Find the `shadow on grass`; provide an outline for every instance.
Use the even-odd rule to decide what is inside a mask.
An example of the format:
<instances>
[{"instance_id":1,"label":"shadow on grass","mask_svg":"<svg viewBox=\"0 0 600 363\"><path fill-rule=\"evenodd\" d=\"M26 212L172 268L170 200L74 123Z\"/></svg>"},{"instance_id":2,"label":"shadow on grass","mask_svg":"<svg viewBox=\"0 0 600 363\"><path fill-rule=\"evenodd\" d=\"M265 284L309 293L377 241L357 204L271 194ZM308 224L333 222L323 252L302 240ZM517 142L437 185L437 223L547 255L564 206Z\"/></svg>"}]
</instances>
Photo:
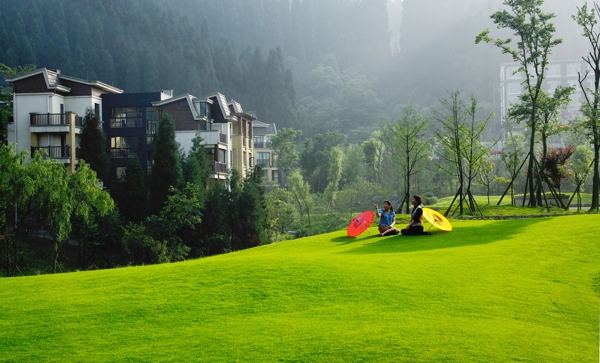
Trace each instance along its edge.
<instances>
[{"instance_id":1,"label":"shadow on grass","mask_svg":"<svg viewBox=\"0 0 600 363\"><path fill-rule=\"evenodd\" d=\"M360 254L393 253L412 252L477 245L487 244L502 240L509 239L513 236L521 233L524 228L543 221L547 219L526 219L495 221L487 225L474 227L463 226L456 228L451 232L447 232L431 229L433 235L413 236L405 236L399 235L391 237L380 237L376 235L358 239L343 244L347 244L356 241L365 241L365 243L359 247L341 253ZM338 237L339 241L347 240L353 238L347 237ZM379 241L371 243L364 240L370 240L375 238Z\"/></svg>"},{"instance_id":2,"label":"shadow on grass","mask_svg":"<svg viewBox=\"0 0 600 363\"><path fill-rule=\"evenodd\" d=\"M344 245L349 244L360 241L368 240L376 238L382 238L380 237L378 232L370 235L369 236L367 231L363 232L363 233L367 235L367 237L356 237L342 236L334 238L331 239L332 242L341 242L340 245Z\"/></svg>"}]
</instances>

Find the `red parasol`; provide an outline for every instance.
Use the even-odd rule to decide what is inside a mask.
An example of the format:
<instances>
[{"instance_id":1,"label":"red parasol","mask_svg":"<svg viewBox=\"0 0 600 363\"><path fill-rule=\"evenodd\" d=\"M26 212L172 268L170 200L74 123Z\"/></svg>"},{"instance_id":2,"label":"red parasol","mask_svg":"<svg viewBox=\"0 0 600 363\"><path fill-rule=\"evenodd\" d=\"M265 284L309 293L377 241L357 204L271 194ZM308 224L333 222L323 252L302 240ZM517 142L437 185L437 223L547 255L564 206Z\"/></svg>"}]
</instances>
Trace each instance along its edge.
<instances>
[{"instance_id":1,"label":"red parasol","mask_svg":"<svg viewBox=\"0 0 600 363\"><path fill-rule=\"evenodd\" d=\"M355 237L359 235L363 232L370 226L373 221L374 217L374 212L370 210L363 212L353 219L348 226L347 231L348 236Z\"/></svg>"}]
</instances>

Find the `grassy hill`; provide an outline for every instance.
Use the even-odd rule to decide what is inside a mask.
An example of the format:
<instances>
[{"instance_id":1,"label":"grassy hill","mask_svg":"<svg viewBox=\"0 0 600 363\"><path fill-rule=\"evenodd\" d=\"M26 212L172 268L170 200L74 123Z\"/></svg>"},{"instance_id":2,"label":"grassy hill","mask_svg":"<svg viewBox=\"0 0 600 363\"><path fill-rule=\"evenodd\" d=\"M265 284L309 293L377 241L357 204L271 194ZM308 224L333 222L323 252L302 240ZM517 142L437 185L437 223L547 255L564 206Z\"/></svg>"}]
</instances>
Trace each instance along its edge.
<instances>
[{"instance_id":1,"label":"grassy hill","mask_svg":"<svg viewBox=\"0 0 600 363\"><path fill-rule=\"evenodd\" d=\"M343 231L285 242L219 256L180 263L99 271L0 279L0 361L15 362L57 361L64 362L220 361L339 362L377 361L382 362L513 362L589 362L598 360L600 260L600 215L558 217L499 221L454 221L454 232L414 237L377 237L366 232L357 239L348 238Z\"/></svg>"}]
</instances>

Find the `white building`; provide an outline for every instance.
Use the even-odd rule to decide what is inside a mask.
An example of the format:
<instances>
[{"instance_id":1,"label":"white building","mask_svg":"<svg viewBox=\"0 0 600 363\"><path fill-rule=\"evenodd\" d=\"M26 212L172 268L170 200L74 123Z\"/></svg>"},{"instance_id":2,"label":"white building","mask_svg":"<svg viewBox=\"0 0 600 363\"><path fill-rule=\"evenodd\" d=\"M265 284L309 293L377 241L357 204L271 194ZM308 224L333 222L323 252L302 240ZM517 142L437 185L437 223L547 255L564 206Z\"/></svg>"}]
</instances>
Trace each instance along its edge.
<instances>
[{"instance_id":1,"label":"white building","mask_svg":"<svg viewBox=\"0 0 600 363\"><path fill-rule=\"evenodd\" d=\"M61 74L60 70L50 70L42 68L34 71L11 78L5 80L13 86L13 122L8 124L8 142L16 145L17 151L27 150L33 153L39 150L45 150L50 158L60 160L67 165L69 172L74 172L77 161L77 153L78 139L81 132L82 118L85 114L87 108L91 108L101 119L102 101L101 95L108 93L120 93L124 91L98 81L87 81L67 76Z\"/></svg>"}]
</instances>

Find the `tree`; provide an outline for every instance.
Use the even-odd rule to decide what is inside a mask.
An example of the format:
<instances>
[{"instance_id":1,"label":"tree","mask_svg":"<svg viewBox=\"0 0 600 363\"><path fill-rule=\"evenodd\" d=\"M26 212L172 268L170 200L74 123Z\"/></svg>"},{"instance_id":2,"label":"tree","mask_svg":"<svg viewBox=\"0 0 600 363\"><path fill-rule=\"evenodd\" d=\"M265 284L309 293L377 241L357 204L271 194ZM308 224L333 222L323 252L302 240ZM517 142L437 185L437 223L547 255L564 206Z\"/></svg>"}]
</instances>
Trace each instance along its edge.
<instances>
[{"instance_id":1,"label":"tree","mask_svg":"<svg viewBox=\"0 0 600 363\"><path fill-rule=\"evenodd\" d=\"M399 174L399 178L402 182L402 188L404 192L403 200L398 207L398 210L402 210L403 203L406 204L405 212L409 214L411 185L411 177L420 172L430 157L431 146L424 137L429 125L429 120L418 113L414 105L408 105L401 108L395 123L382 125L381 140L385 145L387 150L391 153L394 169Z\"/></svg>"},{"instance_id":2,"label":"tree","mask_svg":"<svg viewBox=\"0 0 600 363\"><path fill-rule=\"evenodd\" d=\"M583 124L592 142L594 153L594 160L592 184L592 199L590 211L594 210L598 212L600 208L600 130L600 28L597 27L600 16L600 8L597 3L594 3L594 9L588 9L587 3L578 10L577 14L573 18L583 30L583 35L589 42L592 49L587 56L582 57L585 62L591 67L594 84L593 89L584 87L584 81L589 74L589 70L583 75L579 72L579 84L584 96L584 101L582 107L582 112L585 118Z\"/></svg>"},{"instance_id":3,"label":"tree","mask_svg":"<svg viewBox=\"0 0 600 363\"><path fill-rule=\"evenodd\" d=\"M13 102L12 87L5 90L0 87L0 145L7 145L7 125L9 118L13 116ZM35 69L35 65L19 66L14 68L10 67L3 63L0 63L0 73L4 75L5 78L11 78L23 73L27 73Z\"/></svg>"},{"instance_id":4,"label":"tree","mask_svg":"<svg viewBox=\"0 0 600 363\"><path fill-rule=\"evenodd\" d=\"M484 187L486 191L487 200L487 204L490 205L490 190L491 186L496 179L496 172L494 163L489 152L484 155L482 159L476 179L476 183Z\"/></svg>"},{"instance_id":5,"label":"tree","mask_svg":"<svg viewBox=\"0 0 600 363\"><path fill-rule=\"evenodd\" d=\"M581 207L581 191L584 190L584 184L587 178L593 162L593 152L587 147L583 145L578 145L575 149L575 151L572 156L570 165L571 167L570 173L573 177L573 181L576 187L575 191L571 199L572 200L573 196L577 195L577 201L578 211Z\"/></svg>"},{"instance_id":6,"label":"tree","mask_svg":"<svg viewBox=\"0 0 600 363\"><path fill-rule=\"evenodd\" d=\"M114 203L107 192L102 189L98 183L96 174L85 161L81 161L75 173L66 176L64 183L57 176L63 173L56 174L58 170L53 168L53 182L45 187L44 194L46 200L43 212L46 216L46 223L54 237L54 259L51 272L55 273L58 265L59 253L61 248L67 240L72 228L73 217L79 217L87 222L94 211L100 216L104 216L113 209ZM59 165L64 171L63 175L67 175L63 165Z\"/></svg>"},{"instance_id":7,"label":"tree","mask_svg":"<svg viewBox=\"0 0 600 363\"><path fill-rule=\"evenodd\" d=\"M529 160L526 178L526 184L529 188L529 204L534 208L537 204L535 196L534 170L535 166L534 161L535 136L537 127L538 102L548 64L548 60L553 48L562 43L561 39L554 39L555 27L550 21L556 15L544 13L541 8L544 0L505 0L504 4L510 7L510 12L506 10L498 11L490 16L499 28L506 28L512 30L517 38L517 45L515 49L510 46L512 39L493 39L489 36L490 32L488 28L476 36L476 44L482 41L500 48L503 54L509 54L520 66L517 71L525 73L525 94L529 99L531 106L529 121L530 130L529 151L528 156Z\"/></svg>"},{"instance_id":8,"label":"tree","mask_svg":"<svg viewBox=\"0 0 600 363\"><path fill-rule=\"evenodd\" d=\"M331 149L337 146L342 146L347 136L338 132L328 132L304 140L304 149L300 156L300 163L304 176L314 192L323 192L327 185L327 177L329 170L329 158Z\"/></svg>"},{"instance_id":9,"label":"tree","mask_svg":"<svg viewBox=\"0 0 600 363\"><path fill-rule=\"evenodd\" d=\"M97 116L91 108L87 108L83 122L83 125L80 137L80 158L86 161L92 170L96 172L98 179L105 181L110 169L110 161L105 150L105 138L102 130L100 121Z\"/></svg>"},{"instance_id":10,"label":"tree","mask_svg":"<svg viewBox=\"0 0 600 363\"><path fill-rule=\"evenodd\" d=\"M440 127L434 131L435 134L440 142L440 147L435 151L442 162L438 165L451 175L455 177L458 184L458 190L453 201L458 197L459 216L463 214L464 199L464 168L463 149L467 142L465 128L466 121L465 104L460 98L460 92L456 91L448 91L448 98L440 100L440 109L435 109L433 119L439 123ZM450 211L452 204L451 204L446 213ZM448 164L448 168L444 167Z\"/></svg>"},{"instance_id":11,"label":"tree","mask_svg":"<svg viewBox=\"0 0 600 363\"><path fill-rule=\"evenodd\" d=\"M145 182L145 176L137 155L128 159L128 163L126 168L125 177L122 187L123 192L121 197L118 201L118 206L125 223L126 224L129 222L138 223L142 222L146 217L148 213L148 194Z\"/></svg>"},{"instance_id":12,"label":"tree","mask_svg":"<svg viewBox=\"0 0 600 363\"><path fill-rule=\"evenodd\" d=\"M525 152L523 146L524 141L522 135L517 134L507 133L508 137L506 137L504 146L500 153L500 160L509 174L509 178L498 177L497 180L506 184L508 184L508 189L510 190L511 200L511 204L515 206L514 190L514 186L517 177L524 162L521 162ZM498 203L498 206L504 196L503 194Z\"/></svg>"},{"instance_id":13,"label":"tree","mask_svg":"<svg viewBox=\"0 0 600 363\"><path fill-rule=\"evenodd\" d=\"M342 175L344 155L341 146L337 146L331 149L329 157L329 169L327 177L328 184L324 192L324 197L327 203L328 212L332 210L334 201L336 200L336 194L339 188L339 183Z\"/></svg>"},{"instance_id":14,"label":"tree","mask_svg":"<svg viewBox=\"0 0 600 363\"><path fill-rule=\"evenodd\" d=\"M298 169L292 171L288 178L288 188L293 195L294 199L299 211L302 225L302 229L304 229L304 217L306 216L308 220L308 226L310 227L311 224L310 213L312 209L312 197L310 193L310 188L307 182L304 181L301 174Z\"/></svg>"},{"instance_id":15,"label":"tree","mask_svg":"<svg viewBox=\"0 0 600 363\"><path fill-rule=\"evenodd\" d=\"M152 177L150 185L150 213L156 215L159 213L170 194L170 188L172 187L176 189L180 187L183 181L182 172L181 160L178 152L179 146L175 139L175 127L173 119L168 113L164 113L159 123L156 141L156 152L153 162L152 173Z\"/></svg>"},{"instance_id":16,"label":"tree","mask_svg":"<svg viewBox=\"0 0 600 363\"><path fill-rule=\"evenodd\" d=\"M562 148L550 148L546 159L546 163L542 166L547 176L553 187L557 189L560 197L561 188L563 180L570 177L571 173L569 168L567 165L570 158L576 150L573 146Z\"/></svg>"},{"instance_id":17,"label":"tree","mask_svg":"<svg viewBox=\"0 0 600 363\"><path fill-rule=\"evenodd\" d=\"M382 157L384 150L384 145L380 139L380 134L377 132L373 137L363 142L361 146L363 150L365 157L365 161L367 169L367 180L374 183L378 183L380 179Z\"/></svg>"},{"instance_id":18,"label":"tree","mask_svg":"<svg viewBox=\"0 0 600 363\"><path fill-rule=\"evenodd\" d=\"M302 131L291 129L293 128L284 128L279 130L276 135L271 136L271 146L275 153L275 162L278 168L282 170L286 176L287 176L292 167L299 159L295 140L302 135Z\"/></svg>"},{"instance_id":19,"label":"tree","mask_svg":"<svg viewBox=\"0 0 600 363\"><path fill-rule=\"evenodd\" d=\"M540 91L538 101L537 128L536 130L539 134L541 140L542 148L540 160L540 165L545 165L547 155L549 138L554 135L558 135L565 130L559 117L560 110L566 107L571 101L570 96L575 91L575 87L566 87L558 86L551 97L544 89ZM519 122L525 121L529 126L531 107L532 109L531 98L524 94L520 96L521 102L512 104L509 108L508 113L508 117ZM542 183L537 181L537 203L541 204Z\"/></svg>"},{"instance_id":20,"label":"tree","mask_svg":"<svg viewBox=\"0 0 600 363\"><path fill-rule=\"evenodd\" d=\"M476 120L476 115L481 109L478 105L478 100L472 95L470 99L470 103L466 105L465 112L468 120L465 126L465 134L466 138L462 152L466 169L465 174L467 185L465 195L472 213L476 204L475 200L471 192L471 187L474 179L477 177L485 163L485 158L489 153L492 146L484 146L481 142L482 135L486 127L489 120L494 116L491 112L486 119L482 121Z\"/></svg>"},{"instance_id":21,"label":"tree","mask_svg":"<svg viewBox=\"0 0 600 363\"><path fill-rule=\"evenodd\" d=\"M273 241L279 239L279 234L284 234L288 230L292 230L296 227L300 217L296 208L294 205L294 198L292 193L288 190L280 188L276 188L266 196L266 209L268 228L274 235Z\"/></svg>"},{"instance_id":22,"label":"tree","mask_svg":"<svg viewBox=\"0 0 600 363\"><path fill-rule=\"evenodd\" d=\"M239 189L232 188L231 206L228 210L234 212L237 216L230 221L238 221L230 225L232 238L231 243L231 247L232 251L240 250L258 246L267 242L267 238L266 227L267 227L265 202L262 187L261 166L255 166L243 182L243 187Z\"/></svg>"}]
</instances>

